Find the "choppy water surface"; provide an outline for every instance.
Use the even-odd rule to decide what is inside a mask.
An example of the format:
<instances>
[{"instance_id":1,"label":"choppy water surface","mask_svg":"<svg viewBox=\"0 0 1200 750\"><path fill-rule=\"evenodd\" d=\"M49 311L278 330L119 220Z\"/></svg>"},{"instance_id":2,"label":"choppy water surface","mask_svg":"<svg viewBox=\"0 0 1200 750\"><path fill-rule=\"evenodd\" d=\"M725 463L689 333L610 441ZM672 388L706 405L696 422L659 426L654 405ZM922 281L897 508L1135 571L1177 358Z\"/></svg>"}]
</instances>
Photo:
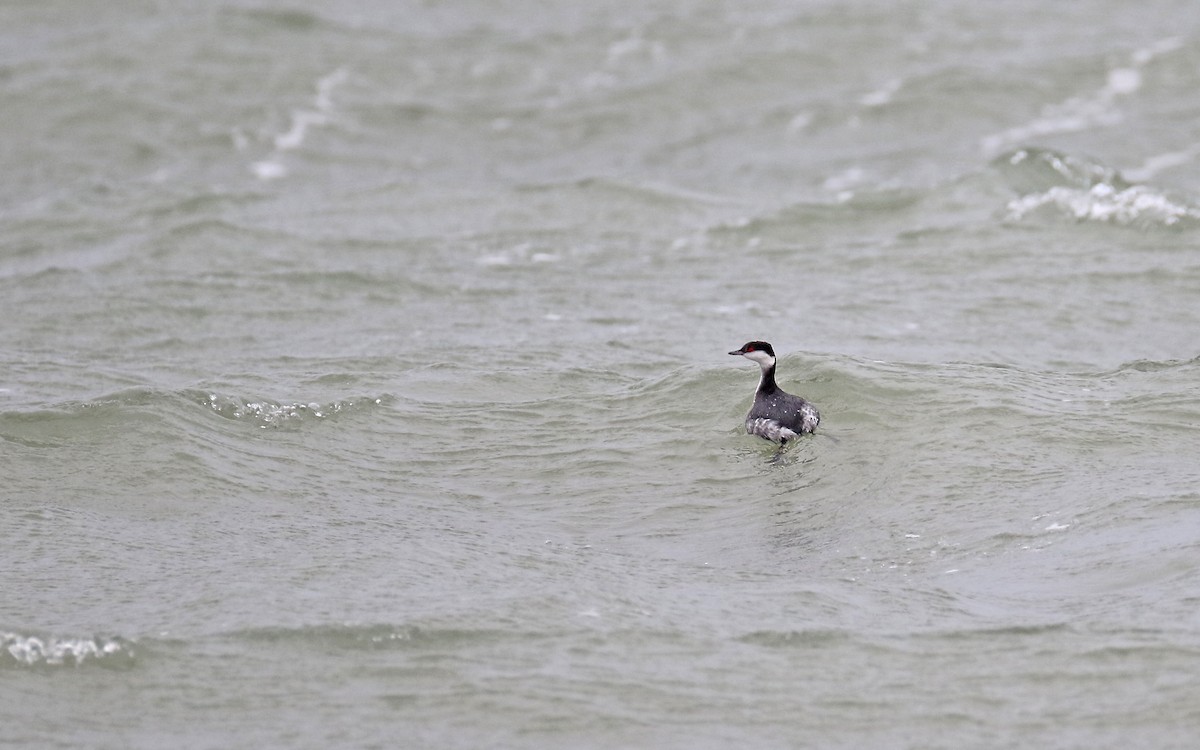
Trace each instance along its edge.
<instances>
[{"instance_id":1,"label":"choppy water surface","mask_svg":"<svg viewBox=\"0 0 1200 750\"><path fill-rule=\"evenodd\" d=\"M518 3L166 4L12 3L1 8L0 373L0 741L16 747L728 747L1191 747L1200 725L1200 260L1200 15L1186 2L1064 4L613 2L551 8ZM724 353L753 338L776 344L782 385L820 405L823 429L782 456L740 430L758 372Z\"/></svg>"}]
</instances>

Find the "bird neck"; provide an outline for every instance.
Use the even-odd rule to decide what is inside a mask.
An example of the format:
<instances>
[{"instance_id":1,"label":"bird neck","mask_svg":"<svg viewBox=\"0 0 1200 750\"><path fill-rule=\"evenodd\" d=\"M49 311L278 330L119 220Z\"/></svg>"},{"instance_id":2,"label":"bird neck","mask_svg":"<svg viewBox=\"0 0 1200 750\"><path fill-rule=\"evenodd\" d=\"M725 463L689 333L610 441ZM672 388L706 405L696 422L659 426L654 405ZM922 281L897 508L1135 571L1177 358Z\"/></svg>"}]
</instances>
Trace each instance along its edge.
<instances>
[{"instance_id":1,"label":"bird neck","mask_svg":"<svg viewBox=\"0 0 1200 750\"><path fill-rule=\"evenodd\" d=\"M779 389L775 380L775 375L776 367L774 359L767 362L761 363L762 372L760 382L757 390L760 393L769 395Z\"/></svg>"}]
</instances>

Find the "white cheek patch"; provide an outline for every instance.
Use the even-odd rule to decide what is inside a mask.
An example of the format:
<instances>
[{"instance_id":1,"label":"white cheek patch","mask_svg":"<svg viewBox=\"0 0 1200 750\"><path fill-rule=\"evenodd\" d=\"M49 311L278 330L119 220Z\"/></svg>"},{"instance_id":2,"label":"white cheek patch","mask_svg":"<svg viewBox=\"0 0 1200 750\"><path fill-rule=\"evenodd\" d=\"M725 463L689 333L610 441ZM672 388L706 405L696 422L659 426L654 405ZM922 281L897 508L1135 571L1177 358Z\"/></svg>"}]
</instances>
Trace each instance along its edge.
<instances>
[{"instance_id":1,"label":"white cheek patch","mask_svg":"<svg viewBox=\"0 0 1200 750\"><path fill-rule=\"evenodd\" d=\"M756 350L755 351L747 352L742 355L746 358L756 362L764 367L768 367L774 364L775 358L768 354L766 351Z\"/></svg>"}]
</instances>

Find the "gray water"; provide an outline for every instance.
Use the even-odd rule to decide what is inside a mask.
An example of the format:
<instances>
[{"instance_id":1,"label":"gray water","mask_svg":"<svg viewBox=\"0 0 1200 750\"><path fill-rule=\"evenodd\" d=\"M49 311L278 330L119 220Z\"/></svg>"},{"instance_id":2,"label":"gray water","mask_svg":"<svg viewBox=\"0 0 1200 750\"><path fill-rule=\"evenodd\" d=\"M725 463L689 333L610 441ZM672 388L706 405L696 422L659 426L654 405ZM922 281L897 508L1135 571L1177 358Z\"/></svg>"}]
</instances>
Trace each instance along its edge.
<instances>
[{"instance_id":1,"label":"gray water","mask_svg":"<svg viewBox=\"0 0 1200 750\"><path fill-rule=\"evenodd\" d=\"M0 741L11 748L439 747L604 748L1192 747L1200 727L1200 18L1194 2L591 2L108 3L18 1L0 5ZM781 456L740 427L758 375L753 364L725 354L750 339L769 339L780 353L780 383L821 407L822 429Z\"/></svg>"}]
</instances>

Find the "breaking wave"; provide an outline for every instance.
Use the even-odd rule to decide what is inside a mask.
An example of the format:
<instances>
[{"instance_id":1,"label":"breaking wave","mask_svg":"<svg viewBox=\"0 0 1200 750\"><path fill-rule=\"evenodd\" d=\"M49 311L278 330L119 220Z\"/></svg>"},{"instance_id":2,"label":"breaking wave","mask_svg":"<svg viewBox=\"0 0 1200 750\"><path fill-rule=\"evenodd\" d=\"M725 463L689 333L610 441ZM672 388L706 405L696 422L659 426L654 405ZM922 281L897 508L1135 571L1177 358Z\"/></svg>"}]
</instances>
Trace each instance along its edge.
<instances>
[{"instance_id":1,"label":"breaking wave","mask_svg":"<svg viewBox=\"0 0 1200 750\"><path fill-rule=\"evenodd\" d=\"M119 637L102 636L67 638L47 637L0 631L0 668L41 667L78 667L94 663L102 663L107 666L125 667L132 666L135 656L134 643Z\"/></svg>"}]
</instances>

